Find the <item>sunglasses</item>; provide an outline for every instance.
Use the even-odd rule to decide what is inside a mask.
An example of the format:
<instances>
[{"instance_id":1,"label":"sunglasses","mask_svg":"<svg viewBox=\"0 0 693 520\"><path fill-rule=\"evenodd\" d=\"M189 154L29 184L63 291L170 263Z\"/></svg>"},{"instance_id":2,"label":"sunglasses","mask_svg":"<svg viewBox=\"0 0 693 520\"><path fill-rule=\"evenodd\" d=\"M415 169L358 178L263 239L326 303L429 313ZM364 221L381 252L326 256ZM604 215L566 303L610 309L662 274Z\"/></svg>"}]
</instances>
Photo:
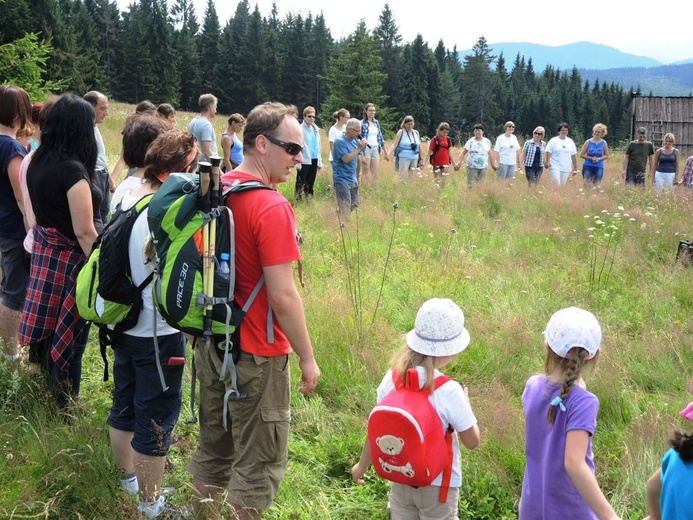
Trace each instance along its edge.
<instances>
[{"instance_id":1,"label":"sunglasses","mask_svg":"<svg viewBox=\"0 0 693 520\"><path fill-rule=\"evenodd\" d=\"M303 117L308 118L315 118L315 115L306 115Z\"/></svg>"},{"instance_id":2,"label":"sunglasses","mask_svg":"<svg viewBox=\"0 0 693 520\"><path fill-rule=\"evenodd\" d=\"M269 135L262 135L271 142L271 143L281 147L291 156L296 156L302 152L302 145L292 142L286 142L275 138Z\"/></svg>"},{"instance_id":3,"label":"sunglasses","mask_svg":"<svg viewBox=\"0 0 693 520\"><path fill-rule=\"evenodd\" d=\"M541 132L534 132L534 135L543 135L543 133Z\"/></svg>"}]
</instances>

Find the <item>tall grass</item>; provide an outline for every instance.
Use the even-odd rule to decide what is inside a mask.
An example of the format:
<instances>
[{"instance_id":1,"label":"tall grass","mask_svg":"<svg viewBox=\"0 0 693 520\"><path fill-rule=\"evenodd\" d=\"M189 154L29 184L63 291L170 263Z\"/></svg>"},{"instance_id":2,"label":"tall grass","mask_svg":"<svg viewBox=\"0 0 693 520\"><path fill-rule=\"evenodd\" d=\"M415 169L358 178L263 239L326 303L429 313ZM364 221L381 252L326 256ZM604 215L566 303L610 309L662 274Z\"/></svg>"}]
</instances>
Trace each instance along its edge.
<instances>
[{"instance_id":1,"label":"tall grass","mask_svg":"<svg viewBox=\"0 0 693 520\"><path fill-rule=\"evenodd\" d=\"M451 174L442 190L428 175L399 189L392 165L383 161L380 184L361 187L361 208L346 230L338 225L329 172L319 174L314 199L294 206L303 236L305 288L302 293L309 329L323 375L316 392L308 396L293 393L289 465L277 499L265 516L271 519L387 519L387 483L368 472L365 486L352 485L348 471L361 451L367 415L374 404L376 387L423 301L431 297L452 297L464 309L472 340L470 347L446 367L446 373L468 386L483 438L478 451L464 453L460 516L471 519L516 518L524 464L524 429L520 398L527 377L541 371L544 353L542 332L550 315L562 306L579 305L595 313L604 329L603 357L586 384L602 401L594 444L598 479L617 512L627 519L645 516L644 481L657 467L671 429L687 427L675 415L685 404L693 363L693 269L674 265L677 242L691 233L693 193L684 190L668 197L625 187L617 172L623 158L615 152L601 187L584 187L576 177L564 189L554 189L545 177L536 189L529 188L524 177L499 185L492 180L468 190L462 174ZM110 404L111 383L101 382L102 366L94 340L86 354L84 386L79 410L68 424L48 406L44 385L33 375L19 374L0 364L0 518L134 518L135 503L119 490L105 422ZM194 449L198 425L183 424L190 412L184 408L177 430L179 441L171 450L165 485L178 488L174 504L190 504L189 476L183 468ZM619 227L619 234L595 243L594 216ZM292 357L296 389L300 384L296 358ZM291 200L293 186L283 185L279 189ZM125 114L132 107L115 106L110 111ZM106 138L111 150L119 129ZM360 309L354 306L356 284Z\"/></svg>"}]
</instances>

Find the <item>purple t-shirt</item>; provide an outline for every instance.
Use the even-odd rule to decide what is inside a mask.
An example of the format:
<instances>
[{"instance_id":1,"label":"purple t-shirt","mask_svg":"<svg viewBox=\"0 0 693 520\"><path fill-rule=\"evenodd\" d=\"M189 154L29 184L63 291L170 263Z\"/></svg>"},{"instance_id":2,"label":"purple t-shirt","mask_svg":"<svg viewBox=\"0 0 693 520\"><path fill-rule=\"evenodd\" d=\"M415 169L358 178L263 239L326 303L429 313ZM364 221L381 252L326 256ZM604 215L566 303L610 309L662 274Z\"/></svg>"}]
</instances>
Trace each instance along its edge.
<instances>
[{"instance_id":1,"label":"purple t-shirt","mask_svg":"<svg viewBox=\"0 0 693 520\"><path fill-rule=\"evenodd\" d=\"M578 386L574 386L564 403L567 411L558 410L553 428L547 421L547 415L550 403L560 392L560 385L549 381L546 376L533 376L526 384L522 399L525 418L526 469L524 475L519 511L519 520L551 520L559 518L574 518L584 520L596 520L597 517L578 492L564 466L566 438L568 431L577 430L587 431L590 435L586 457L586 462L591 471L594 472L592 445L592 436L595 432L599 401L595 395Z\"/></svg>"}]
</instances>

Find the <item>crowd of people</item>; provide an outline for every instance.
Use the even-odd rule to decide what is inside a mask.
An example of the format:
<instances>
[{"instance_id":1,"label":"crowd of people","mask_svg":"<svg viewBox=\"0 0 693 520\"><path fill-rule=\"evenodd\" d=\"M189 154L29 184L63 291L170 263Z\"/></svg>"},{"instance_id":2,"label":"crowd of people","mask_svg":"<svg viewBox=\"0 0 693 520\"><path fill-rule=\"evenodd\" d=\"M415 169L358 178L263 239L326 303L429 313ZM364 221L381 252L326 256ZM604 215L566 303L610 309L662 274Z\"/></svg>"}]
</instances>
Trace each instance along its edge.
<instances>
[{"instance_id":1,"label":"crowd of people","mask_svg":"<svg viewBox=\"0 0 693 520\"><path fill-rule=\"evenodd\" d=\"M79 397L83 356L91 327L78 313L75 297L76 276L111 215L131 209L156 192L173 172L195 172L199 162L217 156L219 149L212 120L217 112L217 97L207 93L199 97L200 112L183 131L175 128L176 112L172 105L141 102L122 128L122 156L110 174L100 126L108 115L108 97L97 91L57 96L32 106L28 94L18 86L0 86L0 248L2 255L2 294L0 328L4 358L14 363L28 350L28 358L47 378L57 406L66 411ZM236 301L241 305L255 294L259 278L265 280L240 329L241 351L233 380L215 346L200 345L194 361L200 384L200 429L198 447L189 464L197 514L217 517L223 495L227 498L233 519L259 519L274 499L287 466L290 390L288 354L298 354L304 393L313 391L320 377L291 265L301 257L296 238L296 222L291 204L277 190L253 190L227 198L234 215L236 248ZM587 311L570 307L553 315L545 333L547 352L546 375L529 379L523 398L527 428L527 466L520 509L524 518L554 518L568 503L587 518L617 518L595 480L591 439L595 431L598 399L584 388L581 373L596 361L602 334L595 317ZM538 183L545 168L558 186L577 173L577 149L564 122L558 127L558 135L545 143L545 129L538 125L532 138L521 145L509 120L493 146L482 123L474 125L474 134L456 154L448 122L440 123L425 152L413 116L407 115L388 150L373 104L368 103L360 120L341 108L328 135L334 190L343 220L359 206L359 182L378 182L381 158L394 159L399 183L411 182L420 170L430 164L436 183L442 186L450 173L466 166L468 187L485 179L490 165L501 181L511 179L524 168L530 186ZM138 497L138 512L152 519L168 509L162 487L165 462L181 407L182 383L188 337L166 323L153 301L151 284L142 289L142 310L136 322L114 340L114 399L108 419L110 441L122 488ZM297 107L265 102L247 115L232 114L220 142L226 184L255 180L271 187L286 182L296 169L295 200L312 197L317 173L323 168L321 135L314 106L305 106L300 123ZM431 383L444 365L470 345L462 311L450 300L432 300L423 306L403 348L377 391L379 402L394 390L392 374L418 369L422 387ZM455 429L453 476L447 502L438 503L436 489L392 485L390 503L393 517L456 518L460 484L459 443L472 450L479 444L479 432L466 389L451 381L430 394L444 427ZM680 154L672 134L665 135L663 147L655 151L642 128L626 151L622 174L628 183L643 184L649 174L658 190L693 182L693 156L679 179ZM153 272L151 231L145 207L137 218L127 245L133 283L142 285ZM585 182L600 183L609 154L604 124L597 124L579 152ZM672 487L680 485L666 465L647 487L652 490L652 519L661 511L683 507ZM681 434L667 460L689 460L691 438ZM351 471L359 484L372 461L367 443L358 464ZM539 474L561 482L560 493L549 492ZM161 359L177 361L158 368L157 349ZM242 399L229 399L231 389L246 396Z\"/></svg>"}]
</instances>

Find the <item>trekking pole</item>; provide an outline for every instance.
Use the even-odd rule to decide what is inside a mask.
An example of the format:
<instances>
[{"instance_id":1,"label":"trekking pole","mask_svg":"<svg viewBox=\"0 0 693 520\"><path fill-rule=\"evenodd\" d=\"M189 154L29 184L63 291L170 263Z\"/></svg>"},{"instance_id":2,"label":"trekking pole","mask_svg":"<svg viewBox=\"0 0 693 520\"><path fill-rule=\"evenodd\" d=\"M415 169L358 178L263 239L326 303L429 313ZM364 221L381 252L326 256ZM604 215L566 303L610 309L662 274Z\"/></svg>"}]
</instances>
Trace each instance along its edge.
<instances>
[{"instance_id":1,"label":"trekking pole","mask_svg":"<svg viewBox=\"0 0 693 520\"><path fill-rule=\"evenodd\" d=\"M199 174L200 178L198 200L198 209L205 215L209 214L211 207L211 196L210 192L211 176L211 164L207 162L201 162L199 166ZM210 226L207 224L202 227L203 239L203 287L205 295L209 296L213 293L213 267L209 253L210 241ZM209 345L207 341L211 340L212 306L211 302L205 305L205 313L203 334L206 344ZM210 280L212 281L211 291L210 289Z\"/></svg>"},{"instance_id":2,"label":"trekking pole","mask_svg":"<svg viewBox=\"0 0 693 520\"><path fill-rule=\"evenodd\" d=\"M218 208L220 201L220 175L221 177L220 165L223 159L222 157L214 156L209 158L211 165L210 205L210 211L214 211ZM217 229L216 222L210 222L209 238L210 252L210 262L213 268L215 266L216 248L216 231ZM210 296L213 297L214 287L212 283Z\"/></svg>"},{"instance_id":3,"label":"trekking pole","mask_svg":"<svg viewBox=\"0 0 693 520\"><path fill-rule=\"evenodd\" d=\"M212 216L209 222L205 227L208 231L207 260L209 264L208 271L205 280L206 294L211 301L214 297L214 285L216 261L216 217ZM213 212L219 207L220 166L222 159L221 157L213 156L208 158L211 164L209 194L209 212ZM213 322L213 303L209 303L205 312L205 339L211 343L213 336L212 324Z\"/></svg>"}]
</instances>

